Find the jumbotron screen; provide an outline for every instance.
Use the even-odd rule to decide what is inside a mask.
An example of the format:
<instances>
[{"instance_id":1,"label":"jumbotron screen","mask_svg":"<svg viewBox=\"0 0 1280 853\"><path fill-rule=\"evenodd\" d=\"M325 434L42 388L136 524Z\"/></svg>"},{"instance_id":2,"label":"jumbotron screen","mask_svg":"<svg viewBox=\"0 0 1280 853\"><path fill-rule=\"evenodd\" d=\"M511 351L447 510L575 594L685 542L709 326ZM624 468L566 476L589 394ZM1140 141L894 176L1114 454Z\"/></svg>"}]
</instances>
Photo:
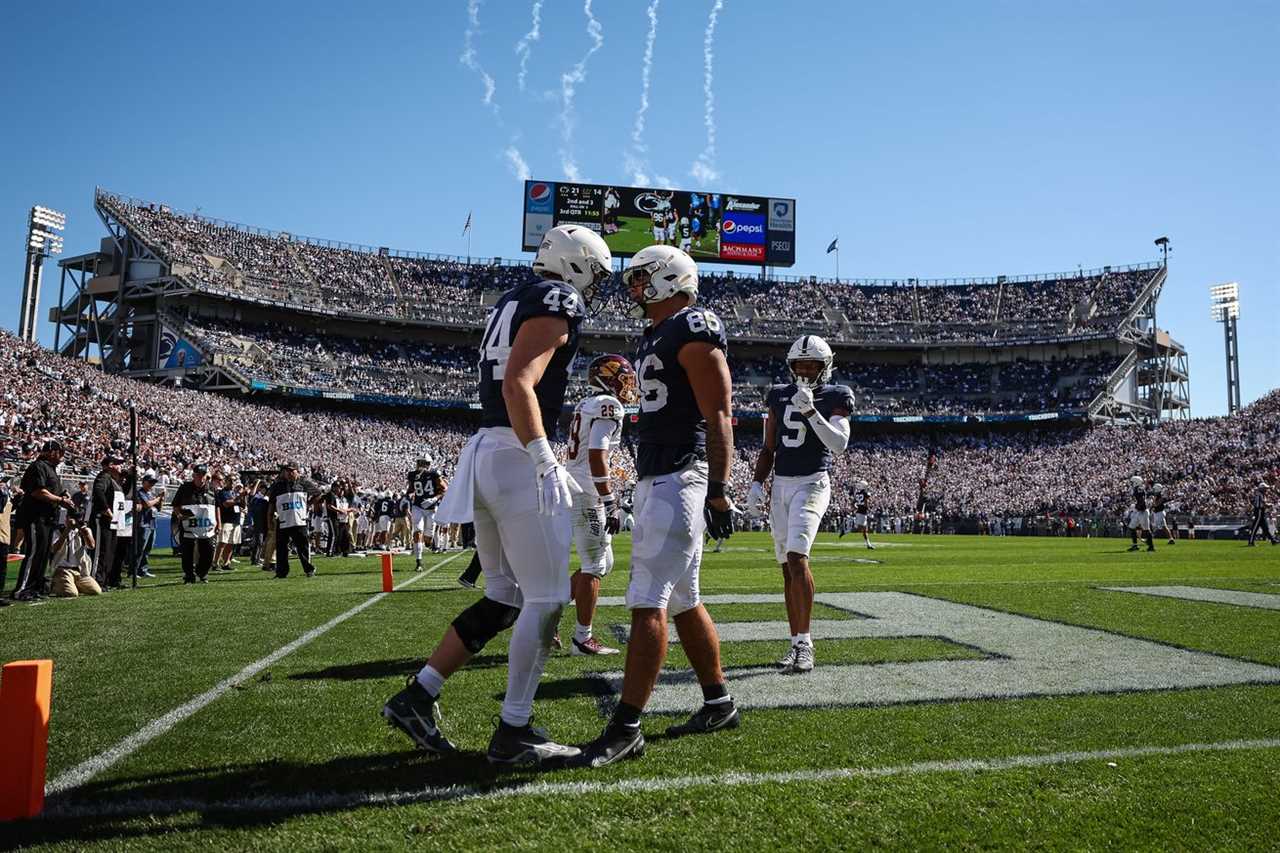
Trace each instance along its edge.
<instances>
[{"instance_id":1,"label":"jumbotron screen","mask_svg":"<svg viewBox=\"0 0 1280 853\"><path fill-rule=\"evenodd\" d=\"M795 200L721 193L540 181L530 181L524 185L523 250L536 252L546 231L559 224L586 225L601 234L615 256L626 257L654 244L675 245L690 253L696 260L730 264L787 267L795 265Z\"/></svg>"}]
</instances>

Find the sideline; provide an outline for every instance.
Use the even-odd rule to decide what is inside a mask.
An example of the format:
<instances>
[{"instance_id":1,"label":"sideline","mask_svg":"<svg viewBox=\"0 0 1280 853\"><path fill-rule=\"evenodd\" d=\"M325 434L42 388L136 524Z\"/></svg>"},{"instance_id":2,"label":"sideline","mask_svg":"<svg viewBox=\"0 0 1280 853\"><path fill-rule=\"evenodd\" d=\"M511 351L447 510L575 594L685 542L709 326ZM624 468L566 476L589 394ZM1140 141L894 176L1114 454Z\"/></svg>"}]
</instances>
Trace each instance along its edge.
<instances>
[{"instance_id":1,"label":"sideline","mask_svg":"<svg viewBox=\"0 0 1280 853\"><path fill-rule=\"evenodd\" d=\"M1011 756L1000 758L926 761L891 766L840 768L762 773L736 772L691 776L630 779L612 782L538 782L525 785L489 787L465 786L429 787L412 791L314 793L283 797L261 797L212 801L189 798L128 800L116 802L51 803L37 820L98 818L216 812L255 813L300 813L372 806L406 805L442 801L491 801L535 796L596 795L619 793L657 793L705 787L750 786L918 776L927 774L991 772L1137 758L1280 748L1280 738L1157 746L1143 746Z\"/></svg>"},{"instance_id":2,"label":"sideline","mask_svg":"<svg viewBox=\"0 0 1280 853\"><path fill-rule=\"evenodd\" d=\"M213 702L240 683L248 679L383 599L390 593L381 592L262 658L252 663L207 691L153 721L107 750L62 773L46 786L46 796L57 794L84 784L97 775L156 738L166 733L179 723ZM468 552L464 550L448 557L397 585L392 590L399 590L427 577L440 568Z\"/></svg>"}]
</instances>

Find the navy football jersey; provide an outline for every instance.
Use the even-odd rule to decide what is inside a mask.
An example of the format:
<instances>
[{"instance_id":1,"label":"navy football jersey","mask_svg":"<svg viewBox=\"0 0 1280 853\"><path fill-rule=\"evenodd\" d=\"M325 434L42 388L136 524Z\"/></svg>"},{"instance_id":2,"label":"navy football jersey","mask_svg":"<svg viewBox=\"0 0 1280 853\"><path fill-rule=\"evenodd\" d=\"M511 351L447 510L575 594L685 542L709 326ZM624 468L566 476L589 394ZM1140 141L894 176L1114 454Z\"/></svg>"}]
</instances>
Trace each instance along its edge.
<instances>
[{"instance_id":1,"label":"navy football jersey","mask_svg":"<svg viewBox=\"0 0 1280 853\"><path fill-rule=\"evenodd\" d=\"M1139 511L1145 511L1147 508L1145 490L1141 487L1136 487L1133 491L1134 508Z\"/></svg>"},{"instance_id":2,"label":"navy football jersey","mask_svg":"<svg viewBox=\"0 0 1280 853\"><path fill-rule=\"evenodd\" d=\"M579 328L584 315L584 305L579 293L571 285L554 281L539 281L519 285L503 295L495 305L488 318L481 345L479 367L479 394L482 410L481 427L511 427L502 392L502 381L513 344L520 327L527 319L543 316L560 317L568 321L568 343L556 350L535 389L544 429L549 439L554 437L558 418L562 409L572 361L579 345Z\"/></svg>"},{"instance_id":3,"label":"navy football jersey","mask_svg":"<svg viewBox=\"0 0 1280 853\"><path fill-rule=\"evenodd\" d=\"M1156 512L1161 512L1165 511L1165 502L1163 497L1159 495L1154 495L1152 501L1152 510Z\"/></svg>"},{"instance_id":4,"label":"navy football jersey","mask_svg":"<svg viewBox=\"0 0 1280 853\"><path fill-rule=\"evenodd\" d=\"M859 489L854 492L855 513L867 515L869 511L869 500L870 496L868 490Z\"/></svg>"},{"instance_id":5,"label":"navy football jersey","mask_svg":"<svg viewBox=\"0 0 1280 853\"><path fill-rule=\"evenodd\" d=\"M677 359L680 351L688 343L705 342L727 353L727 339L723 324L712 311L698 307L685 308L658 324L647 328L637 353L635 364L640 394L640 410L638 423L637 470L641 477L666 474L684 467L691 459L705 457L706 423L698 407L687 373Z\"/></svg>"},{"instance_id":6,"label":"navy football jersey","mask_svg":"<svg viewBox=\"0 0 1280 853\"><path fill-rule=\"evenodd\" d=\"M378 516L392 516L393 504L390 498L386 497L380 497L375 504L375 511Z\"/></svg>"},{"instance_id":7,"label":"navy football jersey","mask_svg":"<svg viewBox=\"0 0 1280 853\"><path fill-rule=\"evenodd\" d=\"M439 473L435 470L419 471L415 469L407 474L408 486L407 493L412 504L419 508L427 508L435 504L442 493L440 488L441 480Z\"/></svg>"},{"instance_id":8,"label":"navy football jersey","mask_svg":"<svg viewBox=\"0 0 1280 853\"><path fill-rule=\"evenodd\" d=\"M805 476L830 469L832 453L790 401L798 388L793 384L773 386L768 393L766 402L769 415L776 425L774 472L781 476ZM853 409L853 393L849 387L842 385L825 384L813 389L815 410L828 420L835 414L849 415Z\"/></svg>"}]
</instances>

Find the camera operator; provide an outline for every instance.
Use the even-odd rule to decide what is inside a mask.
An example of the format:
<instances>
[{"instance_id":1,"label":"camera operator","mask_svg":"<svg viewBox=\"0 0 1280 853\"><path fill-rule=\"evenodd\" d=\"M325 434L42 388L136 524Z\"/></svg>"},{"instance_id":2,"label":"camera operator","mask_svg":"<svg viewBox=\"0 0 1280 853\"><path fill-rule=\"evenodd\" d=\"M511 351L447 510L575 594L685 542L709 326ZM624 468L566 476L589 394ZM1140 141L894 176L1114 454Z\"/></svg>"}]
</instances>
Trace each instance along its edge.
<instances>
[{"instance_id":1,"label":"camera operator","mask_svg":"<svg viewBox=\"0 0 1280 853\"><path fill-rule=\"evenodd\" d=\"M27 601L44 597L44 577L51 553L52 536L59 509L74 512L74 503L65 495L61 479L56 470L65 456L63 447L56 439L45 442L37 459L30 463L21 480L22 501L16 513L16 523L23 533L26 544L26 554L20 566L13 599Z\"/></svg>"},{"instance_id":2,"label":"camera operator","mask_svg":"<svg viewBox=\"0 0 1280 853\"><path fill-rule=\"evenodd\" d=\"M132 496L136 490L136 471L131 468L121 474L121 490L115 493L115 505L113 506L112 525L116 538L116 545L110 569L107 575L108 589L123 589L123 570L127 561L131 574L136 564L135 546L133 540L133 522L136 509Z\"/></svg>"}]
</instances>

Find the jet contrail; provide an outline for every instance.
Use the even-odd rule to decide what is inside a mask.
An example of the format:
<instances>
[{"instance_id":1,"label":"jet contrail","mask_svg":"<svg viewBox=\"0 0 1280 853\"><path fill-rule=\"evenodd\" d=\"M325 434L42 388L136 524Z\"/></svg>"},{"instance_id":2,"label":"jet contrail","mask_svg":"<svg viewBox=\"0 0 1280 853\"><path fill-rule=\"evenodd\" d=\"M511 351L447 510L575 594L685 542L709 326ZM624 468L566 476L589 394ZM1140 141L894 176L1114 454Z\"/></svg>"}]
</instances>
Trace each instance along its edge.
<instances>
[{"instance_id":1,"label":"jet contrail","mask_svg":"<svg viewBox=\"0 0 1280 853\"><path fill-rule=\"evenodd\" d=\"M587 31L593 43L581 60L568 72L561 75L562 110L560 117L562 139L561 158L562 169L567 179L575 182L583 180L572 152L574 126L573 103L577 85L586 81L586 64L593 54L602 48L604 42L602 26L592 13L592 0L585 0L584 13L587 19Z\"/></svg>"},{"instance_id":2,"label":"jet contrail","mask_svg":"<svg viewBox=\"0 0 1280 853\"><path fill-rule=\"evenodd\" d=\"M532 43L540 40L540 25L541 11L544 0L534 0L531 13L532 19L531 29L516 43L515 51L519 59L519 69L517 77L518 88L520 92L524 92L526 88L527 65L531 49Z\"/></svg>"},{"instance_id":3,"label":"jet contrail","mask_svg":"<svg viewBox=\"0 0 1280 853\"><path fill-rule=\"evenodd\" d=\"M464 35L464 49L459 61L466 67L479 75L484 85L484 94L481 102L498 114L498 108L494 98L496 87L493 77L485 71L476 58L477 54L473 44L475 35L479 27L479 10L482 0L468 0L468 25Z\"/></svg>"},{"instance_id":4,"label":"jet contrail","mask_svg":"<svg viewBox=\"0 0 1280 853\"><path fill-rule=\"evenodd\" d=\"M719 174L715 167L716 155L716 126L714 114L713 75L713 58L714 36L719 14L723 7L723 0L716 0L710 12L703 45L704 61L704 123L706 130L706 146L701 154L691 167L690 173L702 185L719 179Z\"/></svg>"},{"instance_id":5,"label":"jet contrail","mask_svg":"<svg viewBox=\"0 0 1280 853\"><path fill-rule=\"evenodd\" d=\"M508 163L513 173L518 180L525 181L531 179L531 172L527 163L515 145L511 144L506 149L504 153Z\"/></svg>"},{"instance_id":6,"label":"jet contrail","mask_svg":"<svg viewBox=\"0 0 1280 853\"><path fill-rule=\"evenodd\" d=\"M646 114L649 106L649 96L652 62L657 29L659 0L652 0L647 9L649 25L642 62L641 91L639 107L636 113L631 139L632 143L631 150L625 154L625 169L631 173L633 182L638 185L643 186L648 184L647 165L647 147L644 141L644 134Z\"/></svg>"}]
</instances>

